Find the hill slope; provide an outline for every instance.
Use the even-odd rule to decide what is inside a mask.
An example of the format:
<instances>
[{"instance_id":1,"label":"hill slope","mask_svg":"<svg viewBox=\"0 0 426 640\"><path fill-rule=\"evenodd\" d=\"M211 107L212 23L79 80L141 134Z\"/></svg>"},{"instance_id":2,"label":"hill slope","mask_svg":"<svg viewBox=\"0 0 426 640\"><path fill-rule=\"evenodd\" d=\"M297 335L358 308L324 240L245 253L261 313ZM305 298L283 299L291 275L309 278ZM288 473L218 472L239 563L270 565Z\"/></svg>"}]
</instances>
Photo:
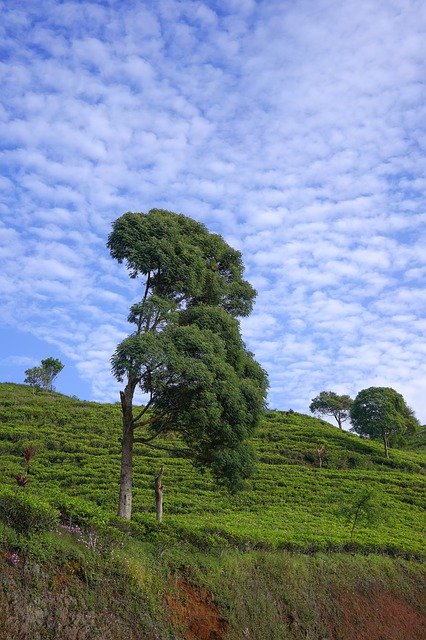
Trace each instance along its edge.
<instances>
[{"instance_id":1,"label":"hill slope","mask_svg":"<svg viewBox=\"0 0 426 640\"><path fill-rule=\"evenodd\" d=\"M422 640L426 632L424 566L417 560L422 553L420 538L425 484L422 455L412 451L392 451L390 461L383 457L380 445L345 433L320 420L294 413L267 412L254 444L259 458L258 473L236 497L217 490L209 478L192 469L187 460L139 446L135 463L135 517L131 525L115 518L119 463L120 415L119 406L88 403L54 393L34 393L26 386L0 383L0 639L5 640L97 640L144 639L151 640L366 640ZM351 541L351 526L340 513L354 501L360 486L376 489L378 522L357 526ZM153 476L163 462L166 466L165 521L161 526L154 521ZM26 488L16 486L15 476L23 473L23 448L36 447ZM324 446L321 469L316 450ZM162 444L170 447L177 443L170 438ZM353 553L323 553L347 549ZM367 554L370 549L387 555Z\"/></svg>"},{"instance_id":2,"label":"hill slope","mask_svg":"<svg viewBox=\"0 0 426 640\"><path fill-rule=\"evenodd\" d=\"M365 440L338 429L321 420L300 414L271 411L266 414L254 444L259 460L257 475L248 483L246 490L234 496L216 489L209 477L193 469L188 461L141 445L136 446L134 484L134 522L147 529L154 525L153 478L161 463L165 465L165 526L194 541L227 543L244 548L282 548L302 550L354 548L404 554L421 554L425 496L424 455L414 451L392 450L390 461L384 457L380 443ZM22 450L32 444L37 450L26 490L54 499L74 496L87 501L87 508L112 518L116 507L120 444L120 406L85 402L55 393L34 393L28 386L0 383L0 455L2 483L13 485L15 476L22 471ZM350 525L341 514L352 505L361 485L374 489L379 507L375 524L359 523L351 540ZM317 447L325 447L323 466L319 468ZM164 444L170 448L176 443L170 438Z\"/></svg>"}]
</instances>

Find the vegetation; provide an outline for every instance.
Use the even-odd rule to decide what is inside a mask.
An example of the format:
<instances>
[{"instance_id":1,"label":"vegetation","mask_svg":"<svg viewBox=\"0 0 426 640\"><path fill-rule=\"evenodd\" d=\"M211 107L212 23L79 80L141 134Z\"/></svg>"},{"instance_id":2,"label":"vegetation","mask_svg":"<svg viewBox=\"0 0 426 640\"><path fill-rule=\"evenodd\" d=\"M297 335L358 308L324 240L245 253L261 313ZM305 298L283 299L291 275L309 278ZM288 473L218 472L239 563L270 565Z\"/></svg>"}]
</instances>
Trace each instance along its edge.
<instances>
[{"instance_id":1,"label":"vegetation","mask_svg":"<svg viewBox=\"0 0 426 640\"><path fill-rule=\"evenodd\" d=\"M138 443L153 446L153 441L172 432L179 433L185 456L201 467L208 467L219 482L234 490L253 473L253 454L245 442L257 425L264 406L267 386L266 374L244 347L236 317L250 314L255 292L243 277L243 266L240 253L229 247L219 235L209 233L205 226L185 216L162 210L154 209L146 213L125 213L114 224L107 243L113 258L126 263L132 278L144 277L142 300L131 307L128 321L135 326L132 334L118 345L112 359L112 369L115 377L126 386L120 394L122 414L122 447L118 515L130 520L132 510L133 454L136 429L139 434ZM148 398L147 403L134 414L133 397L138 385Z\"/></svg>"},{"instance_id":2,"label":"vegetation","mask_svg":"<svg viewBox=\"0 0 426 640\"><path fill-rule=\"evenodd\" d=\"M176 433L158 438L171 452L135 443L134 486L134 516L131 522L115 517L116 485L120 463L120 405L85 402L53 392L32 393L28 386L0 383L0 457L2 486L0 493L0 634L6 640L21 637L24 628L30 638L96 638L219 639L291 640L353 637L353 628L359 637L421 639L421 600L424 581L422 535L425 495L424 456L420 451L392 449L387 459L379 442L344 432L319 419L292 412L267 411L251 444L258 457L258 470L241 493L231 495L179 454L182 444ZM154 479L163 464L165 507L163 524L155 520ZM33 452L26 487L17 486L15 477L26 464L25 450ZM325 448L320 469L317 451L318 445ZM368 488L369 497L362 501L361 488Z\"/></svg>"},{"instance_id":3,"label":"vegetation","mask_svg":"<svg viewBox=\"0 0 426 640\"><path fill-rule=\"evenodd\" d=\"M343 506L341 512L351 524L351 540L352 542L355 530L362 520L370 524L374 524L380 517L382 510L383 497L375 490L368 487L363 487L358 490L347 504Z\"/></svg>"},{"instance_id":4,"label":"vegetation","mask_svg":"<svg viewBox=\"0 0 426 640\"><path fill-rule=\"evenodd\" d=\"M53 381L62 370L64 366L60 360L50 357L41 361L41 365L38 367L34 367L26 370L25 373L26 376L24 382L32 386L37 389L53 390Z\"/></svg>"},{"instance_id":5,"label":"vegetation","mask_svg":"<svg viewBox=\"0 0 426 640\"><path fill-rule=\"evenodd\" d=\"M160 450L139 443L135 443L134 492L134 521L131 529L141 535L159 535L176 539L186 539L202 546L212 543L244 549L253 548L298 550L355 548L365 550L417 555L422 553L421 541L425 492L424 456L419 452L393 449L389 459L383 455L380 443L340 431L323 421L302 414L268 411L263 418L260 429L250 442L258 457L257 474L248 481L246 489L235 496L219 488L210 474L195 469L189 460L181 456L181 441L172 434L160 439L160 444L173 452ZM10 486L16 486L15 475L21 472L23 449L31 445L37 449L25 491L43 498L81 524L81 520L107 523L114 518L117 485L111 479L118 477L120 462L120 406L84 402L55 393L32 394L28 387L1 383L0 445L3 481ZM363 523L356 530L352 544L345 518L341 514L342 505L350 504L353 496L362 484L383 494L383 508L387 516L374 525ZM164 464L164 521L160 528L155 528L154 478ZM320 470L316 450L319 443L325 443L326 449Z\"/></svg>"},{"instance_id":6,"label":"vegetation","mask_svg":"<svg viewBox=\"0 0 426 640\"><path fill-rule=\"evenodd\" d=\"M351 411L352 430L361 435L383 440L385 455L389 458L389 446L399 438L407 433L414 433L419 424L412 411L407 405L402 395L391 388L371 387L360 391L355 399Z\"/></svg>"},{"instance_id":7,"label":"vegetation","mask_svg":"<svg viewBox=\"0 0 426 640\"><path fill-rule=\"evenodd\" d=\"M311 412L321 416L324 415L330 415L334 417L340 429L343 429L342 425L350 416L350 411L354 401L347 395L339 395L331 391L323 391L312 400L309 408Z\"/></svg>"}]
</instances>

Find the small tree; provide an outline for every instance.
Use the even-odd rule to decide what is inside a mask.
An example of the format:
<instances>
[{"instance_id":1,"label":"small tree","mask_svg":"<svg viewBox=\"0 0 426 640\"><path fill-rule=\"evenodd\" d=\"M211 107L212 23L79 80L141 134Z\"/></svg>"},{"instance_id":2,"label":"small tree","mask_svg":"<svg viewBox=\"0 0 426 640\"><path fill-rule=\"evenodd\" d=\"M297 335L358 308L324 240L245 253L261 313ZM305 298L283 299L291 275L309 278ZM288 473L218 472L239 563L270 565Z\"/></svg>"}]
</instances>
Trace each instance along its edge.
<instances>
[{"instance_id":1,"label":"small tree","mask_svg":"<svg viewBox=\"0 0 426 640\"><path fill-rule=\"evenodd\" d=\"M342 429L342 423L348 419L350 415L350 411L353 401L348 395L339 395L331 391L323 391L311 401L310 408L310 412L320 415L331 415L335 418L340 429Z\"/></svg>"},{"instance_id":2,"label":"small tree","mask_svg":"<svg viewBox=\"0 0 426 640\"><path fill-rule=\"evenodd\" d=\"M62 370L64 366L60 360L50 357L41 361L41 365L38 367L34 367L26 370L25 373L26 376L24 382L38 389L53 390L53 381Z\"/></svg>"},{"instance_id":3,"label":"small tree","mask_svg":"<svg viewBox=\"0 0 426 640\"><path fill-rule=\"evenodd\" d=\"M391 388L381 387L370 387L359 392L354 401L351 411L352 430L360 435L375 439L383 439L385 456L389 459L389 448L392 444L392 440L406 433L413 433L419 424L412 410L406 403L402 395Z\"/></svg>"},{"instance_id":4,"label":"small tree","mask_svg":"<svg viewBox=\"0 0 426 640\"><path fill-rule=\"evenodd\" d=\"M383 512L382 501L378 493L373 489L364 486L355 493L349 503L340 508L339 512L351 526L350 540L352 541L356 527L361 523L369 524L370 525L376 523L381 517Z\"/></svg>"}]
</instances>

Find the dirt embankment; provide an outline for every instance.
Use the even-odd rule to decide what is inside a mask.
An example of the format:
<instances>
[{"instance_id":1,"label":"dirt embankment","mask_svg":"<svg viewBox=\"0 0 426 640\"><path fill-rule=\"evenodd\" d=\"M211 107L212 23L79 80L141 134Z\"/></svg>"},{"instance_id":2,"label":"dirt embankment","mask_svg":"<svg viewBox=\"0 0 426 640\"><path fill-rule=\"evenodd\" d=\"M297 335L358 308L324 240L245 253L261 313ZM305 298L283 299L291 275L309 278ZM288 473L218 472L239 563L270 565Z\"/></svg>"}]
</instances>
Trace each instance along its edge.
<instances>
[{"instance_id":1,"label":"dirt embankment","mask_svg":"<svg viewBox=\"0 0 426 640\"><path fill-rule=\"evenodd\" d=\"M213 594L183 577L178 577L166 586L166 595L151 609L142 597L136 600L133 592L124 593L126 588L115 583L91 584L87 576L81 575L78 563L64 565L60 571L46 572L36 565L17 568L0 561L0 640L226 640L385 640L424 640L426 636L426 596L423 600L423 611L419 597L416 607L403 597L383 588L370 590L368 594L356 589L335 589L323 594L322 604L318 600L304 618L299 611L289 609L283 601L276 603L278 626L261 629L261 619L254 622L249 610L243 625L232 624L232 611L221 610Z\"/></svg>"},{"instance_id":2,"label":"dirt embankment","mask_svg":"<svg viewBox=\"0 0 426 640\"><path fill-rule=\"evenodd\" d=\"M424 604L424 613L420 612L402 598L385 591L377 591L368 596L355 592L345 592L335 593L337 616L333 617L326 613L324 622L328 630L327 638L318 636L318 640L424 640L426 636L426 597ZM250 639L253 635L248 628L242 630L238 636L234 630L228 633L228 626L215 603L213 597L204 589L196 588L184 580L177 580L173 592L166 596L165 601L175 628L185 640L225 640L229 637L245 639ZM289 634L285 637L300 640L308 637L300 626L295 630L292 615L290 611L287 618Z\"/></svg>"},{"instance_id":3,"label":"dirt embankment","mask_svg":"<svg viewBox=\"0 0 426 640\"><path fill-rule=\"evenodd\" d=\"M348 593L342 592L335 595L341 612L339 619L327 621L330 640L424 640L426 636L426 600L425 598L423 613L419 611L403 599L383 590L374 592L369 596L354 592Z\"/></svg>"}]
</instances>

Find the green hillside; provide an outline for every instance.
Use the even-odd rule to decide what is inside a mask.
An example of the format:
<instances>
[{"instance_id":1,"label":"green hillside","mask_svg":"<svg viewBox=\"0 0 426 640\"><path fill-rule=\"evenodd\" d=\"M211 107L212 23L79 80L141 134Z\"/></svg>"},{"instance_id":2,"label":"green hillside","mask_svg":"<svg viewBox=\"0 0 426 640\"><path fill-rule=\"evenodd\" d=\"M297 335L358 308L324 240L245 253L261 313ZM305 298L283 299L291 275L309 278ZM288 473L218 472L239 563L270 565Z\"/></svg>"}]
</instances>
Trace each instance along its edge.
<instances>
[{"instance_id":1,"label":"green hillside","mask_svg":"<svg viewBox=\"0 0 426 640\"><path fill-rule=\"evenodd\" d=\"M381 444L351 435L315 418L291 412L268 411L254 442L258 458L258 470L243 492L232 495L216 488L208 476L194 470L187 460L141 445L136 446L134 483L135 487L133 532L137 535L160 535L187 539L198 546L225 545L243 549L336 550L354 549L418 556L424 552L422 541L425 497L424 455L418 451L392 449L389 461L384 457ZM85 402L55 393L34 393L30 387L13 384L0 384L0 467L2 485L16 486L15 476L23 471L22 450L30 444L36 448L25 492L43 496L70 516L78 519L78 513L106 522L114 518L118 487L120 438L120 410L118 405ZM361 486L374 489L377 508L376 522L372 523L360 522L351 538L351 526L343 514L352 504ZM153 488L153 478L161 464L165 465L165 517L162 527L155 527ZM322 468L319 467L317 447L325 447ZM173 440L165 440L162 445L168 447L179 445Z\"/></svg>"},{"instance_id":2,"label":"green hillside","mask_svg":"<svg viewBox=\"0 0 426 640\"><path fill-rule=\"evenodd\" d=\"M422 533L425 490L424 455L413 450L392 450L390 460L384 458L381 444L361 439L314 418L291 412L267 411L254 443L258 458L258 472L241 492L233 496L216 488L210 478L193 469L186 459L138 445L136 449L134 519L130 524L115 517L118 483L120 444L120 406L85 402L55 393L34 393L28 386L0 383L0 639L5 640L239 640L423 640L426 627ZM360 522L354 529L344 515L365 487L373 489L373 520ZM153 477L163 463L165 467L165 519L160 526L154 519ZM26 447L36 448L25 487L18 486L15 477L25 473L23 452ZM169 438L160 444L167 448L179 447L179 442Z\"/></svg>"}]
</instances>

